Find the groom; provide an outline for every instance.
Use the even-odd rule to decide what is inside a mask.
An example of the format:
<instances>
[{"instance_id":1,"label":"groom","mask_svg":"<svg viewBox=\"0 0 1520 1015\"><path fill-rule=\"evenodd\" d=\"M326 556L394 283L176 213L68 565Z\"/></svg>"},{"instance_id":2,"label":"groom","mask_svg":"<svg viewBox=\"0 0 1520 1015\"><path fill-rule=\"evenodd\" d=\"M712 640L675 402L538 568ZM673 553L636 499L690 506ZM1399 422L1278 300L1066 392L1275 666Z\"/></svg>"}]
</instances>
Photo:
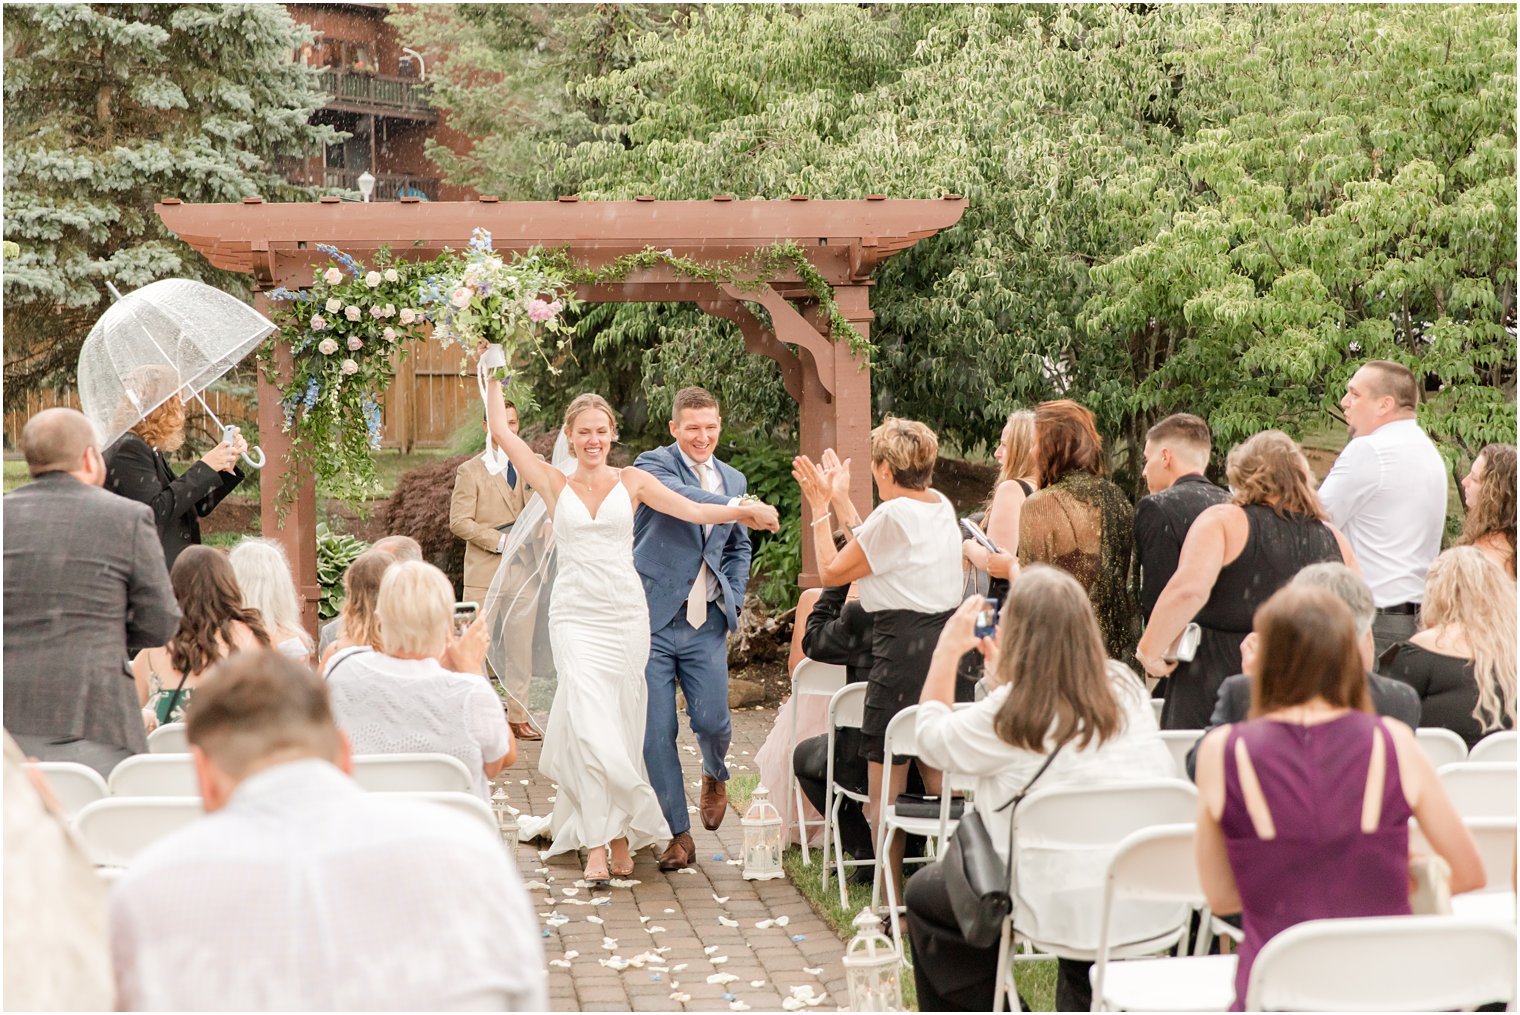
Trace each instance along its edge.
<instances>
[{"instance_id":1,"label":"groom","mask_svg":"<svg viewBox=\"0 0 1520 1015\"><path fill-rule=\"evenodd\" d=\"M646 672L648 703L644 753L648 775L673 836L659 863L661 871L674 871L693 864L695 854L676 740L678 730L675 691L679 683L704 762L699 807L705 828L717 829L726 809L727 754L732 736L728 702L727 633L735 628L747 588L752 550L748 531L740 524L706 526L685 522L640 506L635 519L634 562L644 584L651 623L651 647ZM689 386L676 394L669 429L676 443L641 454L634 463L673 490L699 503L735 503L747 491L746 477L713 457L722 426L716 399L704 389Z\"/></svg>"}]
</instances>

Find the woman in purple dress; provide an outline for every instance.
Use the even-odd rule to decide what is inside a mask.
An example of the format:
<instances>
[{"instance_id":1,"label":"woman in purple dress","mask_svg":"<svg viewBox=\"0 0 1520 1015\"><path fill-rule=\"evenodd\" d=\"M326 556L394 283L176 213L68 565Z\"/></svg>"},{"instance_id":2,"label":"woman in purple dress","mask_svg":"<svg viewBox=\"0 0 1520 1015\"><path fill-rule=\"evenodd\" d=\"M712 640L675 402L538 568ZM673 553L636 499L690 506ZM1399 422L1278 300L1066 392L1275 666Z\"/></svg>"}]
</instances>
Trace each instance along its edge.
<instances>
[{"instance_id":1,"label":"woman in purple dress","mask_svg":"<svg viewBox=\"0 0 1520 1015\"><path fill-rule=\"evenodd\" d=\"M1486 878L1474 842L1406 724L1374 716L1349 612L1339 599L1321 589L1289 587L1275 594L1256 614L1254 627L1261 645L1248 670L1252 678L1252 719L1212 730L1199 749L1197 780L1200 798L1197 840L1199 871L1209 905L1216 915L1243 914L1244 938L1239 950L1234 1010L1242 1010L1253 959L1268 940L1295 924L1316 919L1409 914L1409 818L1412 813L1434 850L1450 864L1452 894L1482 887Z\"/></svg>"}]
</instances>

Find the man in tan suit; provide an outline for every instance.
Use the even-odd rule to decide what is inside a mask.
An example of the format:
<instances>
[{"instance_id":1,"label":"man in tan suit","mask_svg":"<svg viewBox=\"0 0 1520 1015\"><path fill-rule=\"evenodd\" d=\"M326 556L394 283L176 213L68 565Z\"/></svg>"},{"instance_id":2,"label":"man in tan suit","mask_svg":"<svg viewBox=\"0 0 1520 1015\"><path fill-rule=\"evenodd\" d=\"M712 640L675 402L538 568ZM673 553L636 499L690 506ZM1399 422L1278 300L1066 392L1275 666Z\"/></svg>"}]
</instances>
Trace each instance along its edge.
<instances>
[{"instance_id":1,"label":"man in tan suit","mask_svg":"<svg viewBox=\"0 0 1520 1015\"><path fill-rule=\"evenodd\" d=\"M464 564L464 599L485 606L488 591L497 571L511 527L531 496L531 488L509 463L505 472L493 476L486 466L483 456L476 456L458 467L450 508L450 526L452 533L467 543ZM508 704L508 719L514 736L522 740L542 739L525 707L532 665L526 664L504 675L504 685L512 696ZM530 652L534 618L530 609L526 618L516 618L512 628L524 632L525 641L512 638L508 649ZM509 428L516 433L520 423L516 407L507 402Z\"/></svg>"}]
</instances>

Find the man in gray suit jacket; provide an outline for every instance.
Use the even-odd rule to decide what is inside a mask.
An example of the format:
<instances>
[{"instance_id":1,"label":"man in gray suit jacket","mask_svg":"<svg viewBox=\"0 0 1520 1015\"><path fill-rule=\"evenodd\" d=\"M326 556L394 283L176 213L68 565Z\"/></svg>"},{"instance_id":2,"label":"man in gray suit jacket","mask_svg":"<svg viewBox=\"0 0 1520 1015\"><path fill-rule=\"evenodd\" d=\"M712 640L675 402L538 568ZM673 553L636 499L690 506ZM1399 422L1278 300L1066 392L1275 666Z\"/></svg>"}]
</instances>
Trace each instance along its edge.
<instances>
[{"instance_id":1,"label":"man in gray suit jacket","mask_svg":"<svg viewBox=\"0 0 1520 1015\"><path fill-rule=\"evenodd\" d=\"M20 440L33 482L4 496L3 653L4 725L27 754L42 760L82 762L106 775L123 758L146 750L144 726L128 660L140 649L165 644L176 630L180 616L150 508L101 489L106 470L92 423L76 410L59 408L40 412L27 422Z\"/></svg>"}]
</instances>

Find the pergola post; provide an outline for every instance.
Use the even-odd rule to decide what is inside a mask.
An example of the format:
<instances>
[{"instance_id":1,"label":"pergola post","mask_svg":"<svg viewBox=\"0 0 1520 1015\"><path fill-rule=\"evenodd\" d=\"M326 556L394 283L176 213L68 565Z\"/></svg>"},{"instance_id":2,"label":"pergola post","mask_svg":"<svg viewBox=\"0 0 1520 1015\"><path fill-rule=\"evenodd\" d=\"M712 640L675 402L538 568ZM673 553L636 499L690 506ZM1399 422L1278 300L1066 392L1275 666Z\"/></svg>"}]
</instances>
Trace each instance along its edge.
<instances>
[{"instance_id":1,"label":"pergola post","mask_svg":"<svg viewBox=\"0 0 1520 1015\"><path fill-rule=\"evenodd\" d=\"M284 549L292 569L302 607L303 624L315 636L318 623L318 607L321 591L317 576L315 483L307 470L293 460L291 436L284 430L279 389L267 379L263 370L259 369L257 390L259 441L265 451L268 467L259 473L261 530L265 537L279 542ZM281 342L276 348L275 367L279 374L287 376L294 363L289 346ZM291 479L298 492L290 503L281 505L280 488L289 472L297 469L297 474ZM271 315L270 301L266 293L259 291L255 297L255 307L266 316Z\"/></svg>"}]
</instances>

